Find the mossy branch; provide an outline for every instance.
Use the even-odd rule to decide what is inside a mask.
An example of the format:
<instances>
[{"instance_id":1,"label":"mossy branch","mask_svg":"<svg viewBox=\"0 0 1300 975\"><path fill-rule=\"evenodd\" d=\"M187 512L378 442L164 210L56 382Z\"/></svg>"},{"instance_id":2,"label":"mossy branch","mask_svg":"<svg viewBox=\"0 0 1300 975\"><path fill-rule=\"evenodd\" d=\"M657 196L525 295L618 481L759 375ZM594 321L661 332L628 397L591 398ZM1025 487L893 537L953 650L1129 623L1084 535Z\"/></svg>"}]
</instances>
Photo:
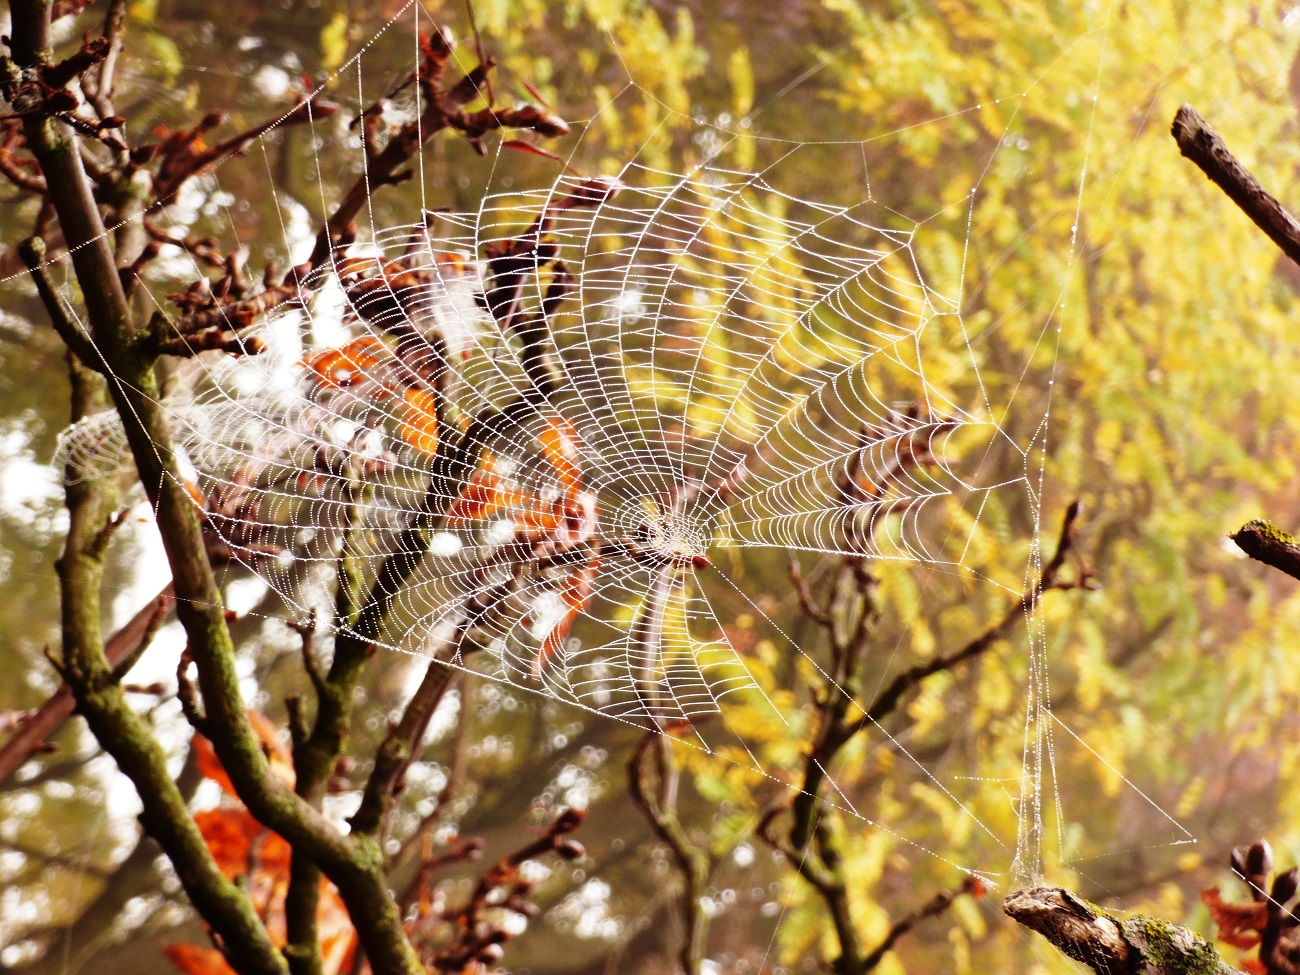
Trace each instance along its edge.
<instances>
[{"instance_id":1,"label":"mossy branch","mask_svg":"<svg viewBox=\"0 0 1300 975\"><path fill-rule=\"evenodd\" d=\"M708 918L701 903L713 864L708 851L693 843L678 816L676 795L678 775L671 752L672 745L667 736L650 730L641 740L628 765L629 792L635 803L650 824L656 836L669 847L676 862L683 886L679 901L684 933L678 954L678 964L683 975L699 975L705 955Z\"/></svg>"},{"instance_id":2,"label":"mossy branch","mask_svg":"<svg viewBox=\"0 0 1300 975\"><path fill-rule=\"evenodd\" d=\"M1300 579L1300 544L1295 537L1267 521L1257 519L1247 523L1229 538L1249 557L1273 567L1296 579Z\"/></svg>"},{"instance_id":3,"label":"mossy branch","mask_svg":"<svg viewBox=\"0 0 1300 975\"><path fill-rule=\"evenodd\" d=\"M1212 945L1189 930L1159 919L1140 914L1124 918L1117 917L1061 888L1042 887L1014 892L1003 903L1005 913L1020 923L1039 933L1066 955L1088 966L1100 975L1243 975L1240 971L1224 963Z\"/></svg>"},{"instance_id":4,"label":"mossy branch","mask_svg":"<svg viewBox=\"0 0 1300 975\"><path fill-rule=\"evenodd\" d=\"M110 386L144 488L152 504L173 575L178 617L186 631L217 753L238 794L255 818L311 857L338 888L376 975L417 975L423 971L384 880L382 851L371 841L351 839L272 774L249 720L239 687L234 651L196 509L178 476L171 436L154 375L152 358L143 351L103 220L84 167L76 131L60 120L38 111L24 118L25 139L45 177L83 295L93 343L117 381ZM146 805L145 825L175 860L182 878L193 863L212 863L169 776L157 741L139 724L103 665L97 627L97 576L75 577L76 598L65 601L65 631L71 630L84 673L73 675L82 684L79 699L94 733L133 781ZM222 878L207 876L186 888L202 914L219 932L224 943L252 955L242 970L282 974L287 966L242 896ZM48 57L50 5L39 0L19 0L11 5L13 28L11 48L19 79L43 65ZM67 563L81 572L84 556ZM97 516L96 535L105 520Z\"/></svg>"}]
</instances>

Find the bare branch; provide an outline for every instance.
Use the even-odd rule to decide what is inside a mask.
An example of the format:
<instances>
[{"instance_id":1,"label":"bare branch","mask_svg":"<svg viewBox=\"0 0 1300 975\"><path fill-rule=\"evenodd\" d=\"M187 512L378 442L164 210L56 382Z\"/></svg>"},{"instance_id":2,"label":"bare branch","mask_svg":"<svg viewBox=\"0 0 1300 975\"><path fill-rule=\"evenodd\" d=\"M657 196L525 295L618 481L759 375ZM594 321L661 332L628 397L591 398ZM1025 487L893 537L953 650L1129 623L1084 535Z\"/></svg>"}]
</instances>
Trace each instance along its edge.
<instances>
[{"instance_id":1,"label":"bare branch","mask_svg":"<svg viewBox=\"0 0 1300 975\"><path fill-rule=\"evenodd\" d=\"M178 475L172 437L155 376L119 276L112 243L85 171L76 131L63 120L35 112L23 118L27 145L40 165L68 245L96 345L119 381L110 388L144 487L153 506L173 574L177 606L198 670L198 681L218 758L252 815L315 860L340 891L376 975L416 975L421 971L383 877L383 855L370 840L348 837L273 774L250 723L240 689L234 651L199 519ZM145 804L145 824L173 858L195 906L220 931L227 950L242 952L242 969L278 975L287 967L246 900L218 871L160 759L160 746L125 702L120 687L102 685L107 667L100 662L97 620L86 608L97 597L98 569L81 555L67 565L79 573L67 583L76 590L78 632L69 640L65 616L65 647L74 646L71 662L92 668L77 698L96 736L132 779ZM20 68L38 69L47 55L50 7L41 0L12 2L14 60ZM9 82L7 94L20 94Z\"/></svg>"},{"instance_id":2,"label":"bare branch","mask_svg":"<svg viewBox=\"0 0 1300 975\"><path fill-rule=\"evenodd\" d=\"M424 677L397 724L392 727L376 753L374 769L367 783L359 809L350 820L353 829L362 833L374 833L381 830L394 801L404 785L405 773L418 751L433 714L459 672L440 659L430 661Z\"/></svg>"},{"instance_id":3,"label":"bare branch","mask_svg":"<svg viewBox=\"0 0 1300 975\"><path fill-rule=\"evenodd\" d=\"M1191 106L1183 104L1176 113L1171 131L1183 156L1191 160L1294 262L1300 265L1300 225L1230 151L1225 142Z\"/></svg>"},{"instance_id":4,"label":"bare branch","mask_svg":"<svg viewBox=\"0 0 1300 975\"><path fill-rule=\"evenodd\" d=\"M1013 627L1029 614L1043 593L1050 590L1066 590L1092 587L1094 581L1092 572L1081 565L1075 578L1061 579L1061 571L1072 554L1075 542L1076 522L1081 509L1080 503L1076 500L1067 509L1054 555L1044 567L1039 578L1006 613L1003 617L966 645L948 654L938 656L901 673L881 692L852 727L852 733L881 720L896 709L906 694L927 678L937 673L949 670L984 653L1005 637Z\"/></svg>"},{"instance_id":5,"label":"bare branch","mask_svg":"<svg viewBox=\"0 0 1300 975\"><path fill-rule=\"evenodd\" d=\"M875 969L900 938L909 932L922 921L941 915L949 909L959 896L968 894L974 897L980 897L984 891L984 884L975 876L968 876L961 884L951 890L940 892L919 908L909 913L892 924L889 930L878 946L865 957L861 971L870 971Z\"/></svg>"},{"instance_id":6,"label":"bare branch","mask_svg":"<svg viewBox=\"0 0 1300 975\"><path fill-rule=\"evenodd\" d=\"M99 371L102 367L99 357L90 341L71 320L44 267L46 252L45 242L39 237L30 237L20 245L19 252L31 276L56 332L68 347L87 367Z\"/></svg>"},{"instance_id":7,"label":"bare branch","mask_svg":"<svg viewBox=\"0 0 1300 975\"><path fill-rule=\"evenodd\" d=\"M651 826L656 836L670 848L684 885L678 902L685 932L679 950L678 961L684 975L698 975L703 963L708 922L701 899L708 882L711 865L709 853L692 842L678 817L676 805L676 769L672 767L671 744L667 736L651 730L641 740L628 765L629 794ZM657 774L651 767L652 751L657 750Z\"/></svg>"}]
</instances>

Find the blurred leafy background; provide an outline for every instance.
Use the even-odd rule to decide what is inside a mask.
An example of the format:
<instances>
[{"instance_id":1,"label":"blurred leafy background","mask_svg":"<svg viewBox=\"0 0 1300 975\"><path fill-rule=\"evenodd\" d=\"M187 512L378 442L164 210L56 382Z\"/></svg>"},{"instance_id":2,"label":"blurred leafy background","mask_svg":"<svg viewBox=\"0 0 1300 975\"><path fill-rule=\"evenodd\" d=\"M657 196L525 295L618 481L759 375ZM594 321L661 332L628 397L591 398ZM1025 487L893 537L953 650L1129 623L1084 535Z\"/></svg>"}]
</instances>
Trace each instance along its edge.
<instances>
[{"instance_id":1,"label":"blurred leafy background","mask_svg":"<svg viewBox=\"0 0 1300 975\"><path fill-rule=\"evenodd\" d=\"M918 251L932 287L964 295L963 313L991 402L1011 405L1000 423L1026 445L1051 405L1043 513L1046 535L1068 498L1084 499L1083 544L1102 589L1051 598L1044 607L1054 712L1089 745L1057 730L1046 875L1112 907L1145 909L1209 932L1195 892L1224 877L1229 847L1267 834L1285 865L1300 858L1297 640L1300 608L1293 583L1247 563L1224 544L1224 534L1263 511L1287 528L1300 522L1297 271L1178 153L1167 127L1179 102L1192 102L1286 205L1300 209L1293 181L1300 168L1300 8L1283 3L1088 0L789 0L783 3L477 0L478 21L517 95L526 79L567 119L595 119L572 148L579 170L616 172L629 160L674 171L706 158L739 171L771 165L795 142L805 146L772 180L795 196L852 206L867 197L911 220L928 218ZM586 862L556 871L541 920L512 945L505 964L516 972L668 972L676 936L668 859L624 794L631 729L480 681L463 683L414 784L432 798L450 774L462 783L448 823L503 850L556 804L590 802ZM159 942L203 938L162 858L138 836L133 799L83 729L70 721L52 752L0 788L0 967L43 973L156 971ZM240 128L281 111L296 76L336 70L402 8L398 2L137 0L130 8L120 107L134 129L186 125L219 108ZM47 465L68 409L62 351L24 280L6 280L0 294L0 669L0 709L33 707L56 686L40 651L59 637L55 560L63 527L57 477ZM864 932L879 937L896 915L959 879L950 862L975 865L1007 883L1010 854L877 733L855 741L834 774L856 809L889 829L847 820L853 910ZM751 833L773 784L720 757L689 754L683 821L720 855L707 897L713 920L708 954L720 972L811 971L829 930L818 903ZM930 681L889 730L943 782L959 782L973 813L999 837L1015 836L1028 667L1023 631L974 666ZM172 222L274 250L311 229L354 165L341 125L287 129L223 168L173 210ZM1007 604L1007 589L909 566L883 567L880 676L962 643ZM887 958L881 972L1071 971L1002 918L994 896L928 923ZM425 200L411 184L377 199L376 221L409 222L420 203L473 210L492 179L549 180L552 169L531 157L483 162L464 144L442 139L426 152ZM271 710L298 678L294 643L274 596L232 573L226 595L247 613L238 627L250 693ZM805 672L738 607L733 638L753 629L749 662L761 684L782 687L792 726L744 725L766 768L791 767L807 734ZM971 561L988 576L1019 589L1034 523L1011 504L982 517ZM111 611L119 623L161 585L150 526L138 522L119 546ZM817 634L798 620L781 564L736 568L770 614L813 654ZM410 69L411 30L386 31L365 54L364 96L378 95ZM365 694L397 707L411 676L409 659L378 657ZM0 239L12 247L35 217L20 206L0 209ZM207 803L180 732L170 738L178 775ZM469 32L460 5L425 2L422 17ZM166 676L179 643L167 633L140 668ZM184 728L167 696L141 699L161 728ZM342 71L333 98L356 105L357 75ZM964 349L937 365L969 391L978 377L958 375ZM184 281L185 264L158 271L157 294Z\"/></svg>"}]
</instances>

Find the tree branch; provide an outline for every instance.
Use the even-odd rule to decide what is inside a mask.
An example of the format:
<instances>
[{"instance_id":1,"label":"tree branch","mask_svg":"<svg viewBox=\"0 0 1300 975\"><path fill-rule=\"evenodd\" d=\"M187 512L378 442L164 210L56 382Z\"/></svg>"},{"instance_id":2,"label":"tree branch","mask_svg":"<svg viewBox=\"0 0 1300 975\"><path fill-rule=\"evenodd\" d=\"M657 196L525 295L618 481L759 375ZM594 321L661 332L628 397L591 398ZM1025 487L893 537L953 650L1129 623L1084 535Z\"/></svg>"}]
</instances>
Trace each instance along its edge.
<instances>
[{"instance_id":1,"label":"tree branch","mask_svg":"<svg viewBox=\"0 0 1300 975\"><path fill-rule=\"evenodd\" d=\"M1003 909L1007 915L1042 935L1058 949L1102 975L1183 975L1190 972L1206 975L1243 975L1224 963L1213 946L1190 931L1162 920L1143 915L1119 919L1060 888L1041 887L1012 893L1004 902Z\"/></svg>"},{"instance_id":2,"label":"tree branch","mask_svg":"<svg viewBox=\"0 0 1300 975\"><path fill-rule=\"evenodd\" d=\"M1190 105L1182 105L1176 113L1171 131L1183 156L1194 162L1293 262L1300 265L1300 225L1236 158L1221 138Z\"/></svg>"},{"instance_id":3,"label":"tree branch","mask_svg":"<svg viewBox=\"0 0 1300 975\"><path fill-rule=\"evenodd\" d=\"M345 838L331 822L273 775L248 718L240 690L233 648L197 514L177 472L171 436L149 354L142 350L103 220L84 170L77 134L66 123L39 113L24 117L26 139L45 176L83 294L94 341L117 381L110 388L146 492L152 504L173 574L178 616L186 630L217 754L239 796L256 819L311 856L338 888L377 975L416 975L422 970L383 879L383 852L372 840ZM101 708L88 692L78 695L93 731L135 783L145 803L148 828L176 860L183 880L197 858L205 861L222 881L222 896L216 898L217 883L199 884L192 876L187 891L214 928L226 927L224 943L251 956L244 969L280 974L286 966L243 896L219 875L167 773L155 738L131 723L140 721L110 684ZM19 69L35 70L45 61L50 7L40 0L18 0L12 4L14 60ZM81 605L81 641L94 664L98 647L97 617L92 622ZM84 599L92 580L76 580Z\"/></svg>"},{"instance_id":4,"label":"tree branch","mask_svg":"<svg viewBox=\"0 0 1300 975\"><path fill-rule=\"evenodd\" d=\"M950 890L940 892L919 908L902 917L892 925L878 946L867 955L863 962L862 971L871 971L875 969L900 938L912 930L916 925L925 920L945 913L960 896L967 894L977 897L983 893L984 887L981 881L969 875L961 884Z\"/></svg>"},{"instance_id":5,"label":"tree branch","mask_svg":"<svg viewBox=\"0 0 1300 975\"><path fill-rule=\"evenodd\" d=\"M1074 501L1066 510L1054 556L1044 567L1038 581L1028 589L1003 617L974 639L959 649L908 669L899 675L881 692L852 727L851 734L880 721L897 708L906 694L928 677L940 672L949 670L982 654L1004 638L1013 627L1029 614L1043 593L1050 590L1066 590L1091 587L1093 580L1092 572L1081 566L1077 578L1062 580L1059 575L1074 548L1077 518L1081 510L1080 502Z\"/></svg>"},{"instance_id":6,"label":"tree branch","mask_svg":"<svg viewBox=\"0 0 1300 975\"><path fill-rule=\"evenodd\" d=\"M1300 544L1293 536L1267 521L1257 519L1247 523L1229 538L1249 557L1273 567L1295 578L1300 580Z\"/></svg>"},{"instance_id":7,"label":"tree branch","mask_svg":"<svg viewBox=\"0 0 1300 975\"><path fill-rule=\"evenodd\" d=\"M35 715L22 724L0 749L0 782L4 781L36 751L73 712L75 703L71 688L65 682L39 709ZM109 637L103 646L107 664L120 676L121 665L147 643L173 605L172 588L168 586L118 630Z\"/></svg>"},{"instance_id":8,"label":"tree branch","mask_svg":"<svg viewBox=\"0 0 1300 975\"><path fill-rule=\"evenodd\" d=\"M656 731L649 731L641 740L628 765L629 792L657 837L669 847L677 864L683 885L679 902L685 932L679 949L678 960L683 975L698 975L704 959L708 921L701 902L711 868L711 859L707 852L692 842L678 817L676 806L676 770L673 766L668 737ZM658 749L658 787L650 781L649 759L654 748Z\"/></svg>"},{"instance_id":9,"label":"tree branch","mask_svg":"<svg viewBox=\"0 0 1300 975\"><path fill-rule=\"evenodd\" d=\"M248 975L283 975L284 964L245 893L226 878L212 856L168 768L165 753L140 716L132 709L105 653L99 630L100 596L104 555L100 541L111 508L102 483L88 479L65 488L70 521L64 551L56 566L62 590L62 670L79 712L84 716L93 734L135 786L143 805L141 823L172 860L188 896L210 927L233 967ZM79 409L92 406L95 398L82 388L73 398ZM88 382L90 377L73 362L73 384Z\"/></svg>"},{"instance_id":10,"label":"tree branch","mask_svg":"<svg viewBox=\"0 0 1300 975\"><path fill-rule=\"evenodd\" d=\"M380 830L395 799L401 790L406 771L418 751L432 715L459 672L441 660L435 659L430 661L424 677L396 725L392 727L376 753L374 769L367 783L360 806L349 822L360 833L373 834Z\"/></svg>"},{"instance_id":11,"label":"tree branch","mask_svg":"<svg viewBox=\"0 0 1300 975\"><path fill-rule=\"evenodd\" d=\"M70 350L89 368L98 371L102 368L100 359L91 342L71 320L45 269L46 245L42 238L35 236L24 241L19 247L19 253L32 278L44 306L55 330Z\"/></svg>"}]
</instances>

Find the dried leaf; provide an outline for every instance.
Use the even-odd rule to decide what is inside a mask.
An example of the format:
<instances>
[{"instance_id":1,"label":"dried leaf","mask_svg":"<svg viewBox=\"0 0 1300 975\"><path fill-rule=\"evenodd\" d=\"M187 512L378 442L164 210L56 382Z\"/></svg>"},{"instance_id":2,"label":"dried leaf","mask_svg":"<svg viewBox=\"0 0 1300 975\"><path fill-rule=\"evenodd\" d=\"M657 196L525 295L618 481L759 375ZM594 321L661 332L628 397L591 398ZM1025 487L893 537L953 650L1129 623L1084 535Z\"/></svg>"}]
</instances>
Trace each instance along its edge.
<instances>
[{"instance_id":1,"label":"dried leaf","mask_svg":"<svg viewBox=\"0 0 1300 975\"><path fill-rule=\"evenodd\" d=\"M506 508L526 504L529 499L524 493L511 485L495 471L495 457L485 452L480 467L471 475L461 493L449 509L447 515L448 520L475 520L489 517Z\"/></svg>"},{"instance_id":2,"label":"dried leaf","mask_svg":"<svg viewBox=\"0 0 1300 975\"><path fill-rule=\"evenodd\" d=\"M404 396L406 407L398 432L400 438L413 448L429 456L435 456L438 442L437 398L435 393L429 390L415 388L407 390Z\"/></svg>"},{"instance_id":3,"label":"dried leaf","mask_svg":"<svg viewBox=\"0 0 1300 975\"><path fill-rule=\"evenodd\" d=\"M267 758L272 772L287 786L292 788L296 780L290 752L280 739L276 725L263 715L250 709L248 713L249 720ZM227 795L237 796L236 790L221 764L210 741L202 735L194 735L194 745L198 767L204 777L216 782Z\"/></svg>"},{"instance_id":4,"label":"dried leaf","mask_svg":"<svg viewBox=\"0 0 1300 975\"><path fill-rule=\"evenodd\" d=\"M579 610L570 608L566 611L543 640L533 660L531 670L533 677L540 677L546 660L550 658L560 650L579 614Z\"/></svg>"},{"instance_id":5,"label":"dried leaf","mask_svg":"<svg viewBox=\"0 0 1300 975\"><path fill-rule=\"evenodd\" d=\"M243 806L231 808L219 808L202 811L196 814L195 820L207 846L222 871L230 880L259 871L287 878L290 864L290 848L286 841L257 822Z\"/></svg>"},{"instance_id":6,"label":"dried leaf","mask_svg":"<svg viewBox=\"0 0 1300 975\"><path fill-rule=\"evenodd\" d=\"M175 966L186 975L235 975L234 971L219 952L212 948L180 943L162 945L162 951Z\"/></svg>"},{"instance_id":7,"label":"dried leaf","mask_svg":"<svg viewBox=\"0 0 1300 975\"><path fill-rule=\"evenodd\" d=\"M1201 897L1218 929L1218 940L1241 949L1251 949L1259 943L1259 934L1267 923L1267 902L1257 902L1238 905L1224 902L1217 886L1202 891Z\"/></svg>"},{"instance_id":8,"label":"dried leaf","mask_svg":"<svg viewBox=\"0 0 1300 975\"><path fill-rule=\"evenodd\" d=\"M526 141L517 139L502 140L501 147L509 149L526 152L544 157L563 164L563 159L555 153Z\"/></svg>"},{"instance_id":9,"label":"dried leaf","mask_svg":"<svg viewBox=\"0 0 1300 975\"><path fill-rule=\"evenodd\" d=\"M561 649L579 615L588 606L594 587L594 582L602 560L597 557L588 561L583 568L566 579L560 594L563 601L568 608L543 640L533 661L532 671L533 677L540 677L545 662Z\"/></svg>"},{"instance_id":10,"label":"dried leaf","mask_svg":"<svg viewBox=\"0 0 1300 975\"><path fill-rule=\"evenodd\" d=\"M322 881L317 913L317 927L322 956L322 970L325 975L335 975L351 971L357 944L357 936L346 909L335 887L327 881Z\"/></svg>"},{"instance_id":11,"label":"dried leaf","mask_svg":"<svg viewBox=\"0 0 1300 975\"><path fill-rule=\"evenodd\" d=\"M539 437L543 457L555 471L557 478L566 491L579 486L581 473L577 463L579 455L577 434L572 424L563 418L551 417Z\"/></svg>"},{"instance_id":12,"label":"dried leaf","mask_svg":"<svg viewBox=\"0 0 1300 975\"><path fill-rule=\"evenodd\" d=\"M352 385L392 355L391 351L381 339L373 336L363 336L339 348L326 349L304 360L303 365L318 377L321 382L332 387L342 387Z\"/></svg>"}]
</instances>

